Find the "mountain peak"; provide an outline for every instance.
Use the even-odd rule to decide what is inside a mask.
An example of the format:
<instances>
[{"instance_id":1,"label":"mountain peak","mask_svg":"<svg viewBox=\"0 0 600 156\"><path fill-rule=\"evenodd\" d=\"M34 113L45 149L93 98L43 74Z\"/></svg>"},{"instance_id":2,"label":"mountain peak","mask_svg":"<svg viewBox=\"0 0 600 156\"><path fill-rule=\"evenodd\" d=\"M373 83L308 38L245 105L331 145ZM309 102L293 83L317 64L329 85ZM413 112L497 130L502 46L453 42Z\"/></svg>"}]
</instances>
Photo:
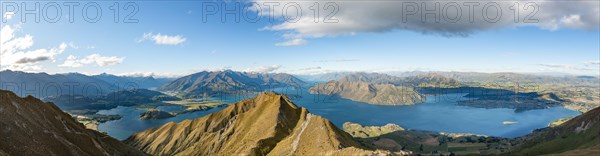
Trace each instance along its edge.
<instances>
[{"instance_id":1,"label":"mountain peak","mask_svg":"<svg viewBox=\"0 0 600 156\"><path fill-rule=\"evenodd\" d=\"M135 134L129 138L125 142L141 150L153 155L271 155L311 155L340 154L351 151L370 152L359 148L359 143L355 142L349 135L336 127L326 119L309 113L305 108L299 107L289 100L286 96L271 92L267 92L251 98L232 104L223 110L195 120L188 120L178 123L171 123Z\"/></svg>"}]
</instances>

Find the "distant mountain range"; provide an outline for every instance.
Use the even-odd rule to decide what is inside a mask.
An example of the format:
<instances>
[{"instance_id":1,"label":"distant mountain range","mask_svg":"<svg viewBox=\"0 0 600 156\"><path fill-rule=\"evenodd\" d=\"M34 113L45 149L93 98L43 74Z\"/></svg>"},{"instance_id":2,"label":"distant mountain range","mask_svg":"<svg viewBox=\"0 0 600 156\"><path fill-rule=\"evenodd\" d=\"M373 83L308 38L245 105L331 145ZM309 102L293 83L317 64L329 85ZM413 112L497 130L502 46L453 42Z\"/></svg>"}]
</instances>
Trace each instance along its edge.
<instances>
[{"instance_id":1,"label":"distant mountain range","mask_svg":"<svg viewBox=\"0 0 600 156\"><path fill-rule=\"evenodd\" d=\"M180 96L187 97L198 97L211 96L235 94L242 92L264 91L264 90L282 87L299 87L305 84L305 82L291 75L282 73L273 74L261 73L255 73L239 72L228 70L223 71L212 71L214 72L205 71L182 77L161 86L157 90L175 93Z\"/></svg>"},{"instance_id":2,"label":"distant mountain range","mask_svg":"<svg viewBox=\"0 0 600 156\"><path fill-rule=\"evenodd\" d=\"M519 73L504 72L494 73L468 72L458 72L436 71L412 71L408 72L381 72L377 75L382 75L393 76L401 78L419 76L431 74L441 75L441 76L461 82L505 82L509 81L523 83L577 83L586 85L589 84L596 85L600 83L598 76L580 75L554 74L547 75L541 74ZM332 80L338 80L346 76L358 73L365 73L363 72L332 72L330 73L307 75L299 75L297 76L303 80L310 81L317 81L326 82Z\"/></svg>"},{"instance_id":3,"label":"distant mountain range","mask_svg":"<svg viewBox=\"0 0 600 156\"><path fill-rule=\"evenodd\" d=\"M96 96L103 95L108 93L122 90L143 88L148 89L155 88L169 81L170 79L147 77L138 77L118 76L107 74L103 74L90 76L77 73L56 74L38 73L30 73L18 71L5 70L0 72L0 79L1 89L9 90L14 92L20 96L31 95L35 97L42 98L50 96L65 95L77 95Z\"/></svg>"},{"instance_id":4,"label":"distant mountain range","mask_svg":"<svg viewBox=\"0 0 600 156\"><path fill-rule=\"evenodd\" d=\"M114 92L109 93L104 95L96 96L72 95L68 95L50 96L43 99L44 101L51 102L55 103L61 109L70 113L79 114L85 114L94 113L99 110L103 110L110 109L120 106L132 106L148 104L153 103L158 103L164 101L175 101L181 99L171 96L155 91L144 89L133 89L131 90L125 90Z\"/></svg>"},{"instance_id":5,"label":"distant mountain range","mask_svg":"<svg viewBox=\"0 0 600 156\"><path fill-rule=\"evenodd\" d=\"M330 73L317 74L309 75L295 75L295 76L304 81L319 82L326 82L332 80L337 80L345 76L352 74L354 72L332 72Z\"/></svg>"},{"instance_id":6,"label":"distant mountain range","mask_svg":"<svg viewBox=\"0 0 600 156\"><path fill-rule=\"evenodd\" d=\"M151 155L374 155L378 154L387 155L392 153L388 151L373 151L365 149L348 134L338 128L328 120L319 116L311 114L305 108L297 106L284 96L273 93L262 93L256 97L244 100L231 105L223 110L195 120L188 120L178 123L168 123L162 126L134 134L124 142ZM405 151L400 151L396 154L410 154Z\"/></svg>"},{"instance_id":7,"label":"distant mountain range","mask_svg":"<svg viewBox=\"0 0 600 156\"><path fill-rule=\"evenodd\" d=\"M63 112L52 103L45 103L35 98L30 96L22 98L9 91L0 90L0 155L124 155L147 155L111 137L93 130L87 129L80 123L74 120L72 116Z\"/></svg>"},{"instance_id":8,"label":"distant mountain range","mask_svg":"<svg viewBox=\"0 0 600 156\"><path fill-rule=\"evenodd\" d=\"M461 82L494 82L498 83L505 82L516 82L524 84L530 83L545 84L555 84L564 83L584 85L596 85L600 84L600 77L596 76L579 76L562 74L556 75L542 75L538 74L518 73L507 72L491 73L469 72L445 72L441 71L435 72L429 72L416 71L412 72L403 72L389 73L392 75L402 77L406 77L419 75L423 75L433 73L444 76L448 78L454 79Z\"/></svg>"},{"instance_id":9,"label":"distant mountain range","mask_svg":"<svg viewBox=\"0 0 600 156\"><path fill-rule=\"evenodd\" d=\"M405 77L399 77L386 74L378 73L369 73L359 72L357 73L349 74L339 79L338 81L345 82L365 82L373 84L391 84L399 86L412 87L448 87L450 86L455 87L460 85L461 83L457 80L438 74L434 73L429 73L411 76Z\"/></svg>"},{"instance_id":10,"label":"distant mountain range","mask_svg":"<svg viewBox=\"0 0 600 156\"><path fill-rule=\"evenodd\" d=\"M326 83L316 85L310 88L309 92L312 94L320 94L337 96L355 101L363 102L371 104L390 105L410 105L425 102L426 98L415 89L418 87L456 87L460 85L458 81L436 74L428 74L406 77L398 77L385 74L375 73L364 73L360 72L358 73L350 74L343 77L338 80L333 80Z\"/></svg>"}]
</instances>

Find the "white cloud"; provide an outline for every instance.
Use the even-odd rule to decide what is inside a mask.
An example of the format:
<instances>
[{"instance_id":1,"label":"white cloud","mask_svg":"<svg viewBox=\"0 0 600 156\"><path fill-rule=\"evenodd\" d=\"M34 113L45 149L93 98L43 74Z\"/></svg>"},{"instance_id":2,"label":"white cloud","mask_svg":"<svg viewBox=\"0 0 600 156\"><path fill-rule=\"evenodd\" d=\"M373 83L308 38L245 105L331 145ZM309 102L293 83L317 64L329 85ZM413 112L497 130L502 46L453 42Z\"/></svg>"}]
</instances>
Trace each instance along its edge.
<instances>
[{"instance_id":1,"label":"white cloud","mask_svg":"<svg viewBox=\"0 0 600 156\"><path fill-rule=\"evenodd\" d=\"M280 65L274 65L270 66L264 66L252 68L248 68L244 70L244 72L257 73L269 73L274 71L277 70L283 66Z\"/></svg>"},{"instance_id":2,"label":"white cloud","mask_svg":"<svg viewBox=\"0 0 600 156\"><path fill-rule=\"evenodd\" d=\"M539 64L537 65L543 66L549 68L562 69L573 70L577 70L582 71L593 70L589 68L580 67L572 65L562 64Z\"/></svg>"},{"instance_id":3,"label":"white cloud","mask_svg":"<svg viewBox=\"0 0 600 156\"><path fill-rule=\"evenodd\" d=\"M124 73L117 74L115 75L121 76L140 77L146 77L163 78L176 78L184 76L189 74L181 73L170 73L152 72L128 72Z\"/></svg>"},{"instance_id":4,"label":"white cloud","mask_svg":"<svg viewBox=\"0 0 600 156\"><path fill-rule=\"evenodd\" d=\"M73 42L69 42L68 45L70 48L75 49L79 49L79 46L75 45Z\"/></svg>"},{"instance_id":5,"label":"white cloud","mask_svg":"<svg viewBox=\"0 0 600 156\"><path fill-rule=\"evenodd\" d=\"M92 54L80 59L79 60L76 56L70 55L68 56L64 63L59 65L59 67L73 67L71 68L82 67L83 65L92 64L96 64L96 65L101 67L119 64L123 62L124 58L125 57L107 56L102 56L99 54Z\"/></svg>"},{"instance_id":6,"label":"white cloud","mask_svg":"<svg viewBox=\"0 0 600 156\"><path fill-rule=\"evenodd\" d=\"M62 53L67 48L67 44L62 43L56 47L52 48L30 49L34 43L33 36L27 34L21 37L16 37L14 33L18 30L13 28L9 25L5 25L0 31L0 62L3 64L0 64L2 69L21 70L26 70L28 71L39 70L43 68L37 64L41 62L49 60L54 61L55 56Z\"/></svg>"},{"instance_id":7,"label":"white cloud","mask_svg":"<svg viewBox=\"0 0 600 156\"><path fill-rule=\"evenodd\" d=\"M78 67L82 67L83 65L78 59L77 61L77 57L72 55L69 55L63 64L57 65L60 67L74 67L72 68Z\"/></svg>"},{"instance_id":8,"label":"white cloud","mask_svg":"<svg viewBox=\"0 0 600 156\"><path fill-rule=\"evenodd\" d=\"M229 70L233 67L230 66L224 66L220 67L208 67L190 70L178 72L129 72L118 74L116 75L125 76L137 76L137 77L141 76L145 77L150 76L157 78L176 78L204 71L213 72Z\"/></svg>"},{"instance_id":9,"label":"white cloud","mask_svg":"<svg viewBox=\"0 0 600 156\"><path fill-rule=\"evenodd\" d=\"M526 7L527 2L521 1L488 1L478 0L465 2L464 1L385 1L374 3L370 1L334 1L332 6L327 6L329 1L290 1L254 0L259 7L250 7L251 10L259 11L262 16L274 15L276 19L283 19L286 4L299 4L303 10L301 15L297 21L283 22L261 29L284 32L283 38L290 39L290 35L294 39L318 38L328 36L353 35L357 33L372 33L387 32L397 30L405 30L418 32L426 34L436 34L444 36L466 36L479 31L525 26L533 26L543 29L553 30L563 28L590 29L598 29L600 21L599 1L556 1L550 0L532 1L531 6ZM436 14L440 19L436 20L433 15L425 15L426 19L422 18L424 6L430 9L436 7L436 3L440 4L437 10L441 12ZM497 4L502 11L497 22L493 20L496 14L494 6L485 11L484 6ZM309 9L317 2L321 8L329 8L329 10L322 10L318 17L314 17L314 12ZM510 9L515 3L519 3L519 15L518 22L515 22L514 11ZM417 5L417 13L411 16L409 12L413 4ZM474 2L479 5L473 7L474 12L469 12L468 2ZM534 9L536 11L531 21L523 22ZM270 7L263 6L268 2L278 3L278 6ZM450 6L455 5L460 6L460 11L451 6L444 10L446 5ZM287 10L292 18L296 17L293 10ZM452 17L460 17L453 21ZM332 12L335 7L338 11ZM330 14L331 18L325 19ZM487 16L483 16L485 12ZM330 22L323 22L325 20Z\"/></svg>"},{"instance_id":10,"label":"white cloud","mask_svg":"<svg viewBox=\"0 0 600 156\"><path fill-rule=\"evenodd\" d=\"M14 12L6 12L3 14L3 18L7 20L11 20L14 15Z\"/></svg>"},{"instance_id":11,"label":"white cloud","mask_svg":"<svg viewBox=\"0 0 600 156\"><path fill-rule=\"evenodd\" d=\"M150 40L154 41L155 44L164 45L179 45L185 42L187 39L180 35L172 36L158 34L146 33L142 36L142 38L137 41L140 42L147 40Z\"/></svg>"},{"instance_id":12,"label":"white cloud","mask_svg":"<svg viewBox=\"0 0 600 156\"><path fill-rule=\"evenodd\" d=\"M584 63L588 66L596 66L600 65L600 60L596 60L598 61L590 61Z\"/></svg>"},{"instance_id":13,"label":"white cloud","mask_svg":"<svg viewBox=\"0 0 600 156\"><path fill-rule=\"evenodd\" d=\"M301 71L314 70L319 70L323 68L319 66L314 66L316 67L309 67L297 69L297 71Z\"/></svg>"},{"instance_id":14,"label":"white cloud","mask_svg":"<svg viewBox=\"0 0 600 156\"><path fill-rule=\"evenodd\" d=\"M301 38L297 38L295 39L294 39L284 42L277 43L274 45L279 46L294 46L305 45L307 43L306 40L305 40Z\"/></svg>"},{"instance_id":15,"label":"white cloud","mask_svg":"<svg viewBox=\"0 0 600 156\"><path fill-rule=\"evenodd\" d=\"M565 27L578 28L583 28L585 27L585 23L582 20L580 15L568 15L570 16L565 16L561 18L561 22Z\"/></svg>"}]
</instances>

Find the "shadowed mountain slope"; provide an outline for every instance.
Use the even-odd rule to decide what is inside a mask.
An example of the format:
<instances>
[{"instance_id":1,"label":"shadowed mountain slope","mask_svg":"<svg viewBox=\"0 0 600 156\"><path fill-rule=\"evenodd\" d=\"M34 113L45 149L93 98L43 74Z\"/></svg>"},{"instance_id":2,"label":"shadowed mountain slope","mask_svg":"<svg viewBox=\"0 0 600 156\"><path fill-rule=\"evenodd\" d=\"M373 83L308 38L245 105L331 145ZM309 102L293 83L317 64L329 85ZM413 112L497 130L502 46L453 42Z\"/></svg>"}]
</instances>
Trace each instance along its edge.
<instances>
[{"instance_id":1,"label":"shadowed mountain slope","mask_svg":"<svg viewBox=\"0 0 600 156\"><path fill-rule=\"evenodd\" d=\"M87 129L81 124L76 121L69 115L61 111L58 107L51 103L45 103L40 100L30 96L22 98L9 91L0 90L0 155L83 155L145 155L144 153L108 136L92 130Z\"/></svg>"}]
</instances>

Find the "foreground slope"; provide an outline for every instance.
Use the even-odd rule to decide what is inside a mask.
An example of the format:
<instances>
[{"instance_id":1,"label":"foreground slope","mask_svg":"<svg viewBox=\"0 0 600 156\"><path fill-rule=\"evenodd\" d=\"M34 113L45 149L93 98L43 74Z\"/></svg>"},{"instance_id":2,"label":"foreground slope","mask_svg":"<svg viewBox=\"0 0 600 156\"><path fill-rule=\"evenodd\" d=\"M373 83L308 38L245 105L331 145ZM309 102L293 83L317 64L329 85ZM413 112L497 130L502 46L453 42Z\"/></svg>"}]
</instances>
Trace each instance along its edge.
<instances>
[{"instance_id":1,"label":"foreground slope","mask_svg":"<svg viewBox=\"0 0 600 156\"><path fill-rule=\"evenodd\" d=\"M4 154L13 155L144 155L144 153L139 151L124 144L115 139L95 131L86 129L83 125L77 122L69 115L61 111L58 107L51 103L45 103L40 100L30 96L25 98L21 98L9 91L0 90L0 155Z\"/></svg>"},{"instance_id":2,"label":"foreground slope","mask_svg":"<svg viewBox=\"0 0 600 156\"><path fill-rule=\"evenodd\" d=\"M597 107L558 126L544 129L538 130L526 136L520 138L518 139L523 139L524 143L517 148L515 154L526 155L558 154L563 155L569 154L582 155L600 155L600 130L600 107Z\"/></svg>"},{"instance_id":3,"label":"foreground slope","mask_svg":"<svg viewBox=\"0 0 600 156\"><path fill-rule=\"evenodd\" d=\"M169 123L160 127L137 133L128 138L125 142L150 154L157 155L361 155L374 154L374 152L360 149L360 145L347 134L336 127L328 120L310 113L304 108L295 106L287 97L273 93L263 93L254 98L247 99L231 105L223 110L195 120L188 120L178 123ZM377 151L381 153L389 154L389 152Z\"/></svg>"}]
</instances>

